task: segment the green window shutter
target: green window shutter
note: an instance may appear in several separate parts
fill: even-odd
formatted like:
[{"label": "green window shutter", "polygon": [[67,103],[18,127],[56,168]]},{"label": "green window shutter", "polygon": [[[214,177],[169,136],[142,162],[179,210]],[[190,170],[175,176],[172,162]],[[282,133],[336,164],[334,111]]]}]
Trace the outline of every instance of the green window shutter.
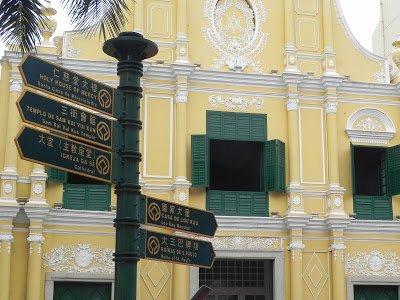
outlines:
[{"label": "green window shutter", "polygon": [[209,143],[208,139],[206,135],[192,135],[191,144],[192,166],[192,187],[208,187],[209,181],[208,171],[209,157],[208,153]]},{"label": "green window shutter", "polygon": [[269,212],[268,202],[268,193],[251,193],[253,194],[251,215],[256,216],[268,216]]},{"label": "green window shutter", "polygon": [[48,180],[51,181],[62,183],[66,183],[67,181],[67,177],[68,173],[64,171],[59,170],[54,168],[46,168],[47,173],[48,177]]},{"label": "green window shutter", "polygon": [[266,142],[265,141],[264,152],[264,173],[265,191],[274,191],[285,192],[285,145],[282,141],[276,140],[271,140]]},{"label": "green window shutter", "polygon": [[252,207],[253,203],[252,195],[249,193],[239,193],[238,196],[238,205],[239,215],[242,215],[249,216],[253,215]]},{"label": "green window shutter", "polygon": [[386,149],[387,176],[388,192],[388,194],[392,196],[395,195],[399,195],[400,193],[400,145],[396,145],[398,146],[391,147]]},{"label": "green window shutter", "polygon": [[361,219],[368,220],[374,219],[374,209],[373,204],[374,206],[373,199],[371,199],[375,197],[367,196],[363,196],[353,195],[353,207],[354,211],[356,214],[357,219]]},{"label": "green window shutter", "polygon": [[354,150],[355,146],[352,144],[350,144],[350,149],[351,163],[351,167],[352,183],[352,187],[353,195],[356,195],[356,186],[355,169],[355,163]]},{"label": "green window shutter", "polygon": [[224,213],[222,214],[227,215],[241,215],[238,210],[238,205],[239,197],[238,193],[234,192],[225,192],[223,193]]},{"label": "green window shutter", "polygon": [[211,190],[207,192],[207,196],[206,205],[207,210],[211,211],[218,215],[222,215],[224,210],[223,195],[224,192],[222,191],[211,191]]},{"label": "green window shutter", "polygon": [[245,140],[250,141],[265,141],[267,136],[266,119],[266,115],[260,114],[239,113],[212,111],[207,111],[206,118],[206,128],[207,136],[211,139]]},{"label": "green window shutter", "polygon": [[393,218],[392,205],[392,201],[391,197],[387,196],[375,196],[373,200],[374,206],[374,219],[377,220],[392,220]]},{"label": "green window shutter", "polygon": [[63,208],[70,209],[80,210],[84,210],[86,206],[85,204],[86,196],[86,185],[76,184],[64,184],[63,203]]},{"label": "green window shutter", "polygon": [[86,185],[87,196],[86,203],[87,204],[86,209],[90,210],[99,211],[108,211],[110,208],[111,194],[111,190],[110,185]]}]

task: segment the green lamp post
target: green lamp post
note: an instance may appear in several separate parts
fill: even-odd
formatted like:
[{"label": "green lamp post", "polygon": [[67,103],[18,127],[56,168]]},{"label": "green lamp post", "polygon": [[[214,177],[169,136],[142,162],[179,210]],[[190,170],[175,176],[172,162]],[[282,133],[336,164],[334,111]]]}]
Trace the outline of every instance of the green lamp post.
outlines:
[{"label": "green lamp post", "polygon": [[143,126],[140,120],[140,100],[142,96],[142,89],[140,85],[140,78],[143,74],[143,67],[142,60],[152,57],[158,53],[157,45],[153,42],[144,38],[141,34],[133,32],[123,32],[118,37],[105,41],[103,48],[104,53],[118,59],[117,72],[119,79],[119,84],[117,91],[114,116],[118,119],[114,132],[116,138],[113,146],[114,156],[114,166],[117,200],[117,210],[114,225],[116,229],[116,248],[114,256],[115,264],[115,283],[114,296],[116,300],[132,300],[136,298],[137,264],[140,258],[139,241],[140,216],[139,207],[139,201],[142,201],[139,182],[139,164],[141,157],[139,150],[139,132]]}]

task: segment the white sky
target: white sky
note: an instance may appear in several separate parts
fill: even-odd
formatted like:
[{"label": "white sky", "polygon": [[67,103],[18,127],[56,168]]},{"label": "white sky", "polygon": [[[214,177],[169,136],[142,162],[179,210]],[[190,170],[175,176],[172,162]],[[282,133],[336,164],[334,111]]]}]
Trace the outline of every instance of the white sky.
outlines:
[{"label": "white sky", "polygon": [[[372,49],[372,44],[371,40],[372,34],[379,20],[380,11],[379,4],[379,0],[339,0],[347,22],[350,28],[358,41],[367,49],[371,51]],[[72,29],[71,24],[70,26],[65,12],[60,6],[59,0],[52,0],[51,6],[57,10],[56,19],[58,23],[57,29],[54,35],[62,35],[63,31]],[[0,41],[0,57],[2,57],[4,49],[4,45]],[[188,0],[191,1],[199,1],[197,0]]]}]

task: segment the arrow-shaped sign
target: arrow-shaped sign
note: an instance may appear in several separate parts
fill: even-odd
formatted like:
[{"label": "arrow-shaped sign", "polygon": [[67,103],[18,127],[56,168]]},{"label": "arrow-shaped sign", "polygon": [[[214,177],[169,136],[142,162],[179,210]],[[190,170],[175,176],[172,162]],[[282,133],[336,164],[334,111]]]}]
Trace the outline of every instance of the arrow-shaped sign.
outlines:
[{"label": "arrow-shaped sign", "polygon": [[15,140],[18,150],[22,159],[42,164],[62,170],[74,173],[106,182],[111,183],[112,161],[112,153],[72,140],[24,126],[19,133]]},{"label": "arrow-shaped sign", "polygon": [[215,258],[215,254],[211,242],[177,236],[140,229],[140,233],[143,238],[141,240],[141,248],[144,252],[144,258],[180,264],[196,266],[206,268],[211,268]]},{"label": "arrow-shaped sign", "polygon": [[17,103],[18,108],[23,121],[30,124],[39,126],[50,130],[59,132],[61,134],[75,137],[81,140],[109,148],[112,148],[112,120],[66,104],[33,92],[29,90],[24,90]]},{"label": "arrow-shaped sign", "polygon": [[90,108],[109,115],[113,115],[113,108],[115,89],[98,81],[96,81],[60,66],[39,58],[33,55],[28,54],[23,59],[19,67],[21,75],[25,85],[54,95],[70,101]]},{"label": "arrow-shaped sign", "polygon": [[146,218],[145,220],[146,224],[185,232],[193,234],[205,235],[206,236],[213,237],[217,229],[217,223],[214,214],[208,211],[194,208],[150,197],[146,197]]}]

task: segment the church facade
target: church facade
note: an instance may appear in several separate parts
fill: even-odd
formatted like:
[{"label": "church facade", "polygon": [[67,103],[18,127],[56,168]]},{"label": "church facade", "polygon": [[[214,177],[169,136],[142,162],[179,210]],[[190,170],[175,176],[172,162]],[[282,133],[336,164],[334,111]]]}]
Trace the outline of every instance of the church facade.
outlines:
[{"label": "church facade", "polygon": [[[156,56],[143,62],[141,116],[143,127],[140,137],[141,142],[140,185],[144,195],[211,211],[215,214],[218,226],[215,238],[201,238],[212,242],[216,255],[213,267],[208,269],[149,260],[140,260],[137,278],[137,298],[143,300],[186,300],[193,296],[200,286],[207,285],[213,289],[207,300],[289,300],[398,299],[400,283],[400,137],[397,131],[400,123],[400,77],[391,77],[386,59],[368,52],[356,40],[347,26],[338,0],[137,0],[131,6],[125,31],[135,31],[158,44],[159,51]],[[16,103],[25,88],[18,67],[21,55],[6,51],[3,57],[0,97],[0,299],[113,299],[115,230],[112,225],[117,205],[114,186],[20,159],[14,140],[22,125]],[[37,47],[39,57],[114,87],[118,85],[116,61],[105,55],[98,37],[89,38],[80,32],[69,31],[49,42],[56,25],[56,12],[48,7],[49,22],[43,33],[43,43]],[[400,43],[393,51],[393,61],[400,64]]]}]

